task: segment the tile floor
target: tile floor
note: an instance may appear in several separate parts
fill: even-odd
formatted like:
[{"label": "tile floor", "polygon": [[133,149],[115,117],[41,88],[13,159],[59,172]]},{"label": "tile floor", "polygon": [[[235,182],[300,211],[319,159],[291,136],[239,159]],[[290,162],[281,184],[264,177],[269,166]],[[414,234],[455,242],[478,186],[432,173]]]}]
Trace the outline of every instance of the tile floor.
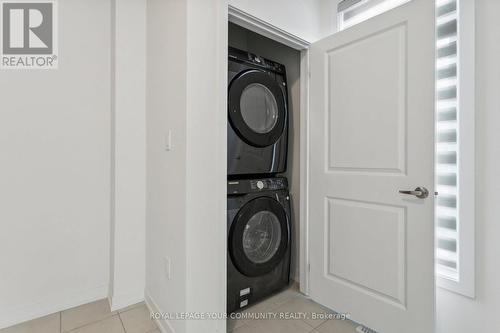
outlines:
[{"label": "tile floor", "polygon": [[156,327],[154,322],[150,320],[149,311],[144,303],[140,303],[129,307],[119,311],[110,312],[108,300],[104,299],[99,301],[87,304],[14,326],[9,328],[1,329],[0,333],[64,333],[68,332],[73,333],[161,333]]},{"label": "tile floor", "polygon": [[356,333],[356,324],[350,320],[332,319],[318,319],[318,314],[324,317],[332,317],[333,312],[312,301],[304,295],[300,294],[296,288],[292,287],[241,312],[241,314],[255,314],[272,313],[277,315],[294,314],[298,314],[302,318],[296,319],[229,319],[227,325],[228,332],[235,333]]},{"label": "tile floor", "polygon": [[[0,333],[134,333],[161,333],[150,318],[148,310],[144,303],[137,304],[119,311],[111,312],[107,299],[87,304],[1,330]],[[298,292],[296,288],[292,287],[243,311],[240,315],[260,315],[265,313],[282,314],[300,314],[301,319],[251,319],[247,318],[229,319],[227,323],[228,332],[235,333],[356,333],[355,324],[348,320],[331,319],[327,320],[312,318],[314,314],[332,314],[331,311],[315,303]]]}]

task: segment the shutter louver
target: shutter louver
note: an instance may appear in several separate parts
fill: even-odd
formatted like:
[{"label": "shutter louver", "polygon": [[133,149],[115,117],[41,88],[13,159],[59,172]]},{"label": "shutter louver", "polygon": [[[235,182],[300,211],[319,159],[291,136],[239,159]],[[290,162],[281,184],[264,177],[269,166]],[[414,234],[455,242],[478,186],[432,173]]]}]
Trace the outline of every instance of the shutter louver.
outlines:
[{"label": "shutter louver", "polygon": [[411,0],[343,0],[339,2],[337,10],[339,19],[339,30],[342,30],[366,20],[389,10],[410,1]]},{"label": "shutter louver", "polygon": [[458,51],[457,18],[457,0],[438,0],[436,4],[437,56],[436,94],[437,98],[437,122],[436,126],[437,134],[436,187],[439,194],[436,203],[436,235],[437,239],[436,268],[438,276],[458,281],[458,229],[459,225],[458,216],[458,117],[457,79]]}]

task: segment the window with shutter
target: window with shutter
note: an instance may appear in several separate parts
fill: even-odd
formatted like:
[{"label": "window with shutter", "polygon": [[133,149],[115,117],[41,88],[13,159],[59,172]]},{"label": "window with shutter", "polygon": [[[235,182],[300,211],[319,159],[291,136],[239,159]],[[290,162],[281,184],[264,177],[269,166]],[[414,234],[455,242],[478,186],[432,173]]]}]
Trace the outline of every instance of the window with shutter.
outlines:
[{"label": "window with shutter", "polygon": [[458,70],[457,72],[458,56],[457,0],[442,0],[437,2],[436,12],[437,46],[436,79],[437,112],[436,187],[439,194],[436,203],[436,234],[437,238],[436,267],[438,275],[454,280],[458,280],[458,252],[459,248],[458,239],[459,218],[458,213],[459,206],[458,189],[459,185],[458,176],[459,153],[458,146],[458,126],[459,108],[457,96]]},{"label": "window with shutter", "polygon": [[437,113],[436,120],[436,187],[439,194],[436,201],[436,269],[438,286],[474,298],[474,255],[474,219],[474,174],[474,141],[474,6],[473,1],[463,0],[436,0],[436,37],[437,41],[436,82]]},{"label": "window with shutter", "polygon": [[344,0],[339,2],[338,7],[338,14],[339,30],[342,30],[366,20],[396,7],[410,1],[411,0]]}]

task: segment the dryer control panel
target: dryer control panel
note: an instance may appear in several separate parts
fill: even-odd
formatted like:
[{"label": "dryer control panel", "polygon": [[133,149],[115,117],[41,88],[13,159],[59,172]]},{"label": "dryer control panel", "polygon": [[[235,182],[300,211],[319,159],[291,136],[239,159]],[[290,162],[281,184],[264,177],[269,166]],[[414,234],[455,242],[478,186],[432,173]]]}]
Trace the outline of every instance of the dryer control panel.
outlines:
[{"label": "dryer control panel", "polygon": [[251,64],[262,68],[268,70],[283,74],[285,73],[285,67],[284,65],[252,53],[243,51],[229,46],[229,58],[232,60],[237,60],[242,62]]},{"label": "dryer control panel", "polygon": [[288,183],[286,178],[279,177],[275,178],[250,179],[246,180],[232,180],[228,181],[228,189],[227,187],[228,194],[242,194],[258,192],[263,191],[269,191],[284,190],[288,189]]}]

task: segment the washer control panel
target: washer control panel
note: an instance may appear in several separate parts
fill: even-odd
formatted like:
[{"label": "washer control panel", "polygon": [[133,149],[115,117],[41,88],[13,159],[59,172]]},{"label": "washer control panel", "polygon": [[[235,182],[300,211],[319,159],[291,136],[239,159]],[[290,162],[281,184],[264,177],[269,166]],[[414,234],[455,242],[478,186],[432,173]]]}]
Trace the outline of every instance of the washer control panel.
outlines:
[{"label": "washer control panel", "polygon": [[288,183],[286,178],[277,177],[277,178],[252,179],[246,180],[238,180],[228,181],[228,194],[241,194],[257,192],[264,191],[272,191],[279,190],[288,189]]}]

